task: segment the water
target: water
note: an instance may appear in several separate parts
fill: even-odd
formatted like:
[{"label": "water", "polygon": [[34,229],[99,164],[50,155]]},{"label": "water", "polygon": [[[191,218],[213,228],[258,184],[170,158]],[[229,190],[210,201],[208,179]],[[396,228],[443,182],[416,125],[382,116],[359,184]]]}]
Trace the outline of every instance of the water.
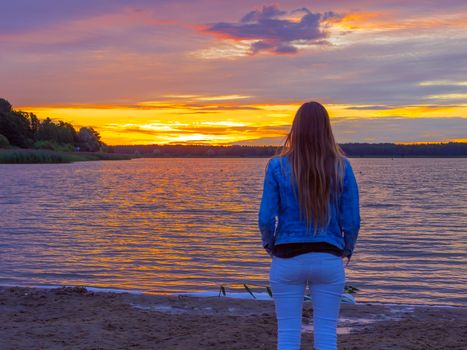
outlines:
[{"label": "water", "polygon": [[[129,161],[109,161],[46,165],[0,165],[0,285],[78,285],[137,290],[154,293],[197,292],[217,290],[222,283],[228,291],[237,290],[244,282],[266,286],[270,259],[262,250],[257,225],[257,216],[266,159],[138,159]],[[348,283],[361,289],[356,298],[358,302],[375,302],[450,305],[467,305],[467,187],[467,159],[351,159],[360,188],[362,225],[355,253],[346,272]]]}]

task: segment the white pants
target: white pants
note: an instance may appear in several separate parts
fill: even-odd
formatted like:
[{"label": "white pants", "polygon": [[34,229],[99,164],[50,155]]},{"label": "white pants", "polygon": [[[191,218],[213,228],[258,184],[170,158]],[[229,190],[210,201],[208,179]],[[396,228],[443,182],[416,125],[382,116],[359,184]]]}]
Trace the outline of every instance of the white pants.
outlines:
[{"label": "white pants", "polygon": [[344,290],[345,277],[344,262],[342,258],[327,252],[310,252],[290,258],[283,258],[273,257],[270,272],[270,284],[275,304],[276,316],[278,324],[278,350],[299,350],[301,338],[302,310],[306,285],[308,282],[311,293],[313,309],[314,350],[337,350],[337,337],[336,333],[337,321],[339,314],[341,297]]}]

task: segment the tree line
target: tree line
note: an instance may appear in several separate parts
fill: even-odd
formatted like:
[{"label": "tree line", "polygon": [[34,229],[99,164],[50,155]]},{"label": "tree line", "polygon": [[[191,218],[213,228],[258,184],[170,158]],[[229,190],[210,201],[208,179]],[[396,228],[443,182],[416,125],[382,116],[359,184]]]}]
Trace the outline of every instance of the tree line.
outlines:
[{"label": "tree line", "polygon": [[[242,145],[222,146],[200,145],[125,145],[123,146],[109,146],[109,152],[125,154],[137,157],[270,157],[278,153],[280,148],[276,146],[254,146]],[[467,143],[449,142],[448,143],[430,144],[412,144],[376,143],[346,143],[340,145],[346,155],[350,157],[467,157]]]},{"label": "tree line", "polygon": [[91,127],[81,127],[77,132],[72,124],[61,121],[54,121],[49,118],[40,120],[35,114],[18,110],[14,110],[11,104],[6,99],[0,98],[0,148],[14,147],[25,148],[47,149],[61,151],[80,151],[93,152],[105,150],[107,146],[102,142],[99,133]]}]

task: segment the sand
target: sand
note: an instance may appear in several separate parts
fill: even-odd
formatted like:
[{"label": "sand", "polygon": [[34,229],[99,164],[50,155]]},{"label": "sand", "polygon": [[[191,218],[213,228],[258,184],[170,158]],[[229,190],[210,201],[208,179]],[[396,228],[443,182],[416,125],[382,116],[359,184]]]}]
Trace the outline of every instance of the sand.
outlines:
[{"label": "sand", "polygon": [[[276,346],[276,326],[272,301],[241,300],[222,298],[204,298],[91,292],[79,287],[72,288],[42,289],[0,287],[0,350],[16,349],[170,349],[263,349],[274,350]],[[342,304],[338,341],[340,350],[375,349],[467,349],[467,308],[410,307],[399,305]],[[304,314],[304,331],[302,339],[302,349],[313,349],[313,337],[310,328],[311,306],[306,304]]]}]

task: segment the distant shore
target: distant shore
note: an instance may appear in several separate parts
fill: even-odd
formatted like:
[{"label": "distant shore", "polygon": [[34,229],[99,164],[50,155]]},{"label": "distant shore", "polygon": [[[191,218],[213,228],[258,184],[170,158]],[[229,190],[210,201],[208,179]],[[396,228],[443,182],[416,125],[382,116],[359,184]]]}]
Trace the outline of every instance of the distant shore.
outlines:
[{"label": "distant shore", "polygon": [[[278,148],[273,146],[235,146],[183,145],[137,145],[133,146],[108,146],[109,152],[69,152],[40,149],[6,148],[0,150],[0,164],[51,163],[67,163],[83,161],[110,160],[128,160],[138,158],[270,158],[277,153]],[[449,143],[436,145],[406,145],[384,144],[347,144],[341,145],[345,153],[349,158],[467,158],[467,143]]]},{"label": "distant shore", "polygon": [[[279,146],[260,146],[238,145],[182,145],[134,145],[108,146],[111,151],[116,154],[125,154],[137,158],[251,158],[268,158],[274,156],[279,150]],[[429,144],[414,144],[408,145],[389,143],[351,143],[339,144],[346,155],[352,158],[463,158],[467,157],[467,143],[457,142],[447,142],[449,143]]]},{"label": "distant shore", "polygon": [[132,158],[126,155],[100,152],[61,152],[49,150],[21,149],[0,149],[0,164],[20,164],[43,163],[69,163],[83,161],[112,160],[128,160]]},{"label": "distant shore", "polygon": [[[91,292],[82,287],[51,289],[22,288],[18,287],[0,287],[0,335],[2,350],[41,349],[178,349],[182,350],[225,349],[233,350],[248,349],[274,349],[276,345],[276,326],[273,303],[269,301],[241,300],[222,298],[202,298],[139,294]],[[435,307],[394,305],[342,304],[338,332],[339,350],[418,349],[464,349],[467,332],[467,308]],[[312,349],[313,337],[311,327],[312,311],[308,303],[304,309],[303,348]]]}]

